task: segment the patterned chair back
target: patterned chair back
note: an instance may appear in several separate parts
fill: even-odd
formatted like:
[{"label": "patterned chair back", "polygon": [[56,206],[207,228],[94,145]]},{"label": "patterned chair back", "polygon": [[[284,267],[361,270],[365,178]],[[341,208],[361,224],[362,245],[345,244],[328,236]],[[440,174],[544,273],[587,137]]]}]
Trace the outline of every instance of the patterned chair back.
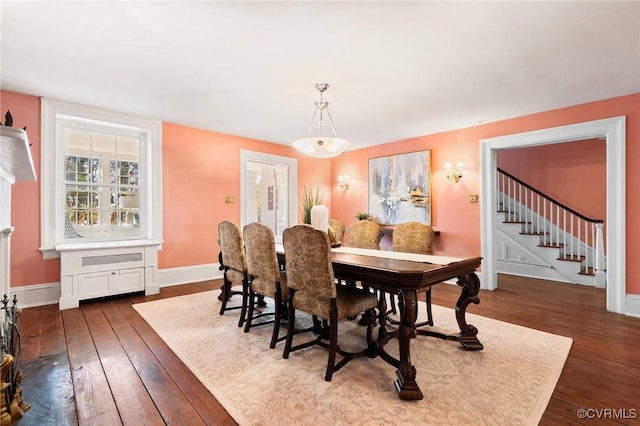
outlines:
[{"label": "patterned chair back", "polygon": [[359,220],[351,224],[350,228],[348,245],[352,247],[374,249],[379,249],[380,231],[380,226],[378,223],[368,220]]},{"label": "patterned chair back", "polygon": [[273,231],[268,227],[258,223],[250,223],[244,227],[243,234],[245,245],[248,274],[252,277],[252,285],[259,293],[270,297],[274,297],[275,283],[281,280],[281,276],[275,246],[275,241]]},{"label": "patterned chair back", "polygon": [[335,237],[336,242],[341,244],[342,243],[344,239],[345,229],[344,223],[339,220],[335,219],[329,219],[329,227],[333,230]]},{"label": "patterned chair back", "polygon": [[431,226],[417,222],[409,222],[396,225],[393,231],[392,242],[392,251],[426,254],[433,254],[433,250],[432,246],[435,235]]},{"label": "patterned chair back", "polygon": [[229,221],[224,221],[219,224],[218,228],[223,265],[227,268],[243,273],[247,271],[247,267],[244,243],[241,231],[239,227],[236,223]]},{"label": "patterned chair back", "polygon": [[331,251],[329,239],[327,233],[316,229],[309,225],[303,224],[293,226],[284,230],[283,235],[283,241],[285,252],[287,280],[287,285],[297,291],[296,297],[303,299],[305,305],[314,301],[331,299],[336,297],[335,281],[331,259]]}]

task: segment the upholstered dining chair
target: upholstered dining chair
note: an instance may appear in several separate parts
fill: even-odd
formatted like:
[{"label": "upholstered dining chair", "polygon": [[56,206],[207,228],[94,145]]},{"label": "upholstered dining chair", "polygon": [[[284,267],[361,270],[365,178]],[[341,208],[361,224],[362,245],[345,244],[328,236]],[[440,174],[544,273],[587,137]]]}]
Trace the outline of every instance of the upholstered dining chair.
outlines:
[{"label": "upholstered dining chair", "polygon": [[[344,239],[345,230],[345,226],[343,222],[339,220],[335,219],[329,219],[329,230],[333,231],[334,237],[334,242],[332,242],[332,245],[336,245],[338,246],[342,244]],[[331,234],[330,237],[331,240]]]},{"label": "upholstered dining chair", "polygon": [[[308,225],[296,225],[284,230],[283,239],[287,277],[287,284],[290,288],[288,312],[288,328],[283,358],[287,359],[291,352],[314,345],[318,345],[329,349],[325,380],[330,382],[333,374],[354,358],[364,355],[374,356],[375,346],[373,339],[373,328],[375,324],[375,309],[377,305],[377,298],[372,292],[356,287],[336,285],[331,259],[331,248],[327,234]],[[358,352],[347,352],[338,345],[338,321],[365,311],[370,320],[367,326],[366,337],[367,347]],[[314,327],[301,330],[295,330],[295,320],[296,310],[305,312],[313,316]],[[316,339],[293,346],[293,336],[305,331],[313,331],[321,333]],[[337,353],[344,357],[336,363]]]},{"label": "upholstered dining chair", "polygon": [[[431,226],[413,221],[396,225],[393,231],[392,238],[392,251],[425,254],[433,254],[433,243],[435,234]],[[419,325],[428,325],[433,326],[433,321],[431,303],[431,287],[429,287],[426,292],[427,321]],[[395,312],[395,301],[392,294],[391,299],[392,310]]]},{"label": "upholstered dining chair", "polygon": [[[242,326],[245,320],[247,307],[248,295],[248,275],[246,258],[243,237],[240,228],[236,223],[229,221],[224,221],[219,224],[218,228],[223,270],[223,280],[220,315],[223,315],[225,311],[229,310],[240,309],[240,318],[238,323],[238,327]],[[242,301],[240,306],[236,306],[228,307],[228,301],[234,295],[242,295]],[[241,290],[232,290],[233,285],[241,287]]]},{"label": "upholstered dining chair", "polygon": [[358,220],[350,225],[348,245],[351,247],[374,249],[379,249],[380,231],[380,225],[376,222],[368,220]]},{"label": "upholstered dining chair", "polygon": [[[248,332],[251,327],[269,324],[273,323],[273,328],[270,348],[274,348],[279,339],[279,333],[281,321],[285,312],[289,294],[289,290],[286,284],[286,273],[280,269],[275,247],[275,240],[273,232],[270,228],[258,223],[250,223],[243,228],[243,236],[245,244],[249,282],[248,311],[244,331]],[[257,302],[258,295],[266,296],[274,300],[274,311],[263,311],[254,315],[254,306]],[[274,317],[270,320],[265,320],[267,316]],[[262,317],[259,323],[252,322]]]},{"label": "upholstered dining chair", "polygon": [[[379,249],[380,236],[381,230],[380,225],[376,222],[368,220],[360,220],[353,222],[350,226],[348,245],[350,247],[362,248],[369,249]],[[360,320],[360,324],[364,325],[367,321],[367,319],[364,315]],[[348,285],[356,285],[355,281],[349,280],[345,280]],[[361,282],[363,288],[368,289],[369,287],[363,282]],[[351,316],[350,319],[354,319],[356,317]]]},{"label": "upholstered dining chair", "polygon": [[393,231],[392,246],[393,251],[424,254],[433,254],[433,243],[435,234],[431,226],[417,222],[407,222],[396,225]]}]

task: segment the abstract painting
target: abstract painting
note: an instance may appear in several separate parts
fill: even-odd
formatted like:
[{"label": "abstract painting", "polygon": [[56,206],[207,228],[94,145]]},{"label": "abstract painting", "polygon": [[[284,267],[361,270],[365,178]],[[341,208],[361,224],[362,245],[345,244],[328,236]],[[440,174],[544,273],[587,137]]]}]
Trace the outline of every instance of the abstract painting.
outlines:
[{"label": "abstract painting", "polygon": [[430,150],[421,151],[369,159],[369,214],[382,225],[392,225],[412,221],[431,225],[431,209],[430,186],[431,169],[430,164]]}]

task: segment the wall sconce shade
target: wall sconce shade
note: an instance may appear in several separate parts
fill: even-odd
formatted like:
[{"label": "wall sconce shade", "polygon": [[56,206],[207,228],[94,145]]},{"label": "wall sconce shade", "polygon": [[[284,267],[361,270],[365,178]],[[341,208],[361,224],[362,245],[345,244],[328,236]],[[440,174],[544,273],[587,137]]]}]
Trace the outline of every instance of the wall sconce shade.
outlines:
[{"label": "wall sconce shade", "polygon": [[349,184],[350,178],[351,177],[347,174],[343,175],[339,175],[338,177],[338,181],[340,185],[340,187],[344,189],[345,191],[349,189],[350,183]]},{"label": "wall sconce shade", "polygon": [[[329,158],[334,157],[346,151],[350,147],[350,143],[344,139],[338,137],[335,126],[328,108],[329,103],[323,100],[323,94],[330,86],[326,83],[318,83],[314,86],[320,93],[320,100],[315,102],[315,108],[308,130],[306,137],[295,140],[293,143],[294,148],[306,155],[317,158]],[[333,137],[328,136],[324,136],[324,122],[323,118],[325,111],[329,120]],[[314,126],[314,121],[317,115],[320,115],[317,124],[319,136],[310,136]]]},{"label": "wall sconce shade", "polygon": [[464,163],[462,162],[457,162],[455,168],[454,168],[450,162],[446,162],[444,166],[446,171],[446,176],[448,180],[453,180],[457,183],[462,177],[462,171],[464,167]]}]

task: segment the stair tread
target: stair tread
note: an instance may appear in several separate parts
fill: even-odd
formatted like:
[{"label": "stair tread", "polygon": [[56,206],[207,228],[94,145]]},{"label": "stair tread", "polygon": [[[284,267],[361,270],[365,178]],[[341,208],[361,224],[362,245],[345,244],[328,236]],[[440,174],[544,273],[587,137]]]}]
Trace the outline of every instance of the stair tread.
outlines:
[{"label": "stair tread", "polygon": [[579,275],[594,276],[595,276],[595,268],[591,267],[587,267],[585,268],[581,268],[581,269],[578,273]]},{"label": "stair tread", "polygon": [[584,260],[585,258],[585,256],[581,255],[574,255],[570,256],[558,257],[557,260],[569,261],[576,262],[580,262]]},{"label": "stair tread", "polygon": [[[505,209],[501,202],[497,213],[501,213],[505,215],[502,223],[507,224],[513,224],[524,225],[521,229],[534,228],[533,222],[519,219],[522,215],[516,212],[512,212]],[[580,266],[579,270],[576,274],[576,278],[573,282],[578,282],[592,279],[590,278],[577,278],[577,276],[590,277],[595,277],[595,268],[591,266]],[[557,261],[561,261],[579,263],[584,262],[587,256],[578,254],[580,255],[561,255],[556,258]],[[532,231],[524,231],[522,232],[518,232],[519,235],[545,237],[539,239],[544,240],[552,239],[548,232]],[[566,247],[566,243],[552,242],[537,244],[537,247],[542,248],[562,249]],[[511,232],[515,234],[515,230],[517,233],[517,228],[511,228]],[[560,250],[561,253],[565,250]]]}]

